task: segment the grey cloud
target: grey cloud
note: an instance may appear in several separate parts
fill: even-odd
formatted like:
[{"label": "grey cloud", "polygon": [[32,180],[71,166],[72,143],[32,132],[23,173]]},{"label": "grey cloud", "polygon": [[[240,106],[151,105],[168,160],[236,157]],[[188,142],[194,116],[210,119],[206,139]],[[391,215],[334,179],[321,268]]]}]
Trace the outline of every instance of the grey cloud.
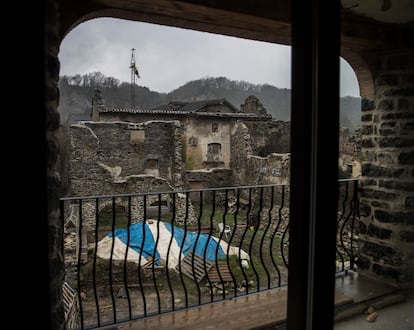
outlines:
[{"label": "grey cloud", "polygon": [[[232,80],[242,80],[255,84],[270,84],[280,88],[290,88],[290,47],[262,42],[223,36],[213,34],[146,23],[106,18],[100,18],[83,23],[70,32],[62,43],[59,55],[61,66],[61,74],[71,75],[99,71],[108,76],[114,77],[122,81],[129,82],[130,78],[129,66],[131,54],[131,48],[135,48],[136,63],[141,77],[137,83],[158,92],[168,92],[192,80],[199,79],[207,76],[211,77],[224,76]],[[341,90],[348,95],[354,95],[357,90],[356,80],[351,69],[341,64],[341,71],[343,75],[341,82]]]}]

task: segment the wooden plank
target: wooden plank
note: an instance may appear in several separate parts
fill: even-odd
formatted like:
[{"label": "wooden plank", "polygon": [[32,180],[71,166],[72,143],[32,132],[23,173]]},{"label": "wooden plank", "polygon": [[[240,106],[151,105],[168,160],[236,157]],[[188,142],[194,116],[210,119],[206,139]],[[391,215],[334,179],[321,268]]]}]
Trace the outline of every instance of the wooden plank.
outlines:
[{"label": "wooden plank", "polygon": [[66,323],[68,329],[73,329],[79,327],[79,313],[78,298],[77,291],[70,287],[70,285],[66,282],[64,282],[62,288],[63,297],[64,305],[64,312]]},{"label": "wooden plank", "polygon": [[218,261],[216,266],[215,262],[211,269],[208,273],[208,277],[211,282],[232,282],[233,280],[230,269],[229,268],[226,261]]},{"label": "wooden plank", "polygon": [[146,260],[147,262],[143,265],[140,267],[147,269],[152,268],[152,264],[153,266],[154,262],[157,262],[158,260],[158,258],[154,258],[151,256],[147,257]]},{"label": "wooden plank", "polygon": [[181,260],[181,269],[182,273],[183,273],[189,277],[194,280],[195,279],[198,283],[205,277],[206,273],[210,270],[213,265],[213,262],[207,260],[198,254],[194,252],[194,259],[193,256],[193,252],[191,251]]}]

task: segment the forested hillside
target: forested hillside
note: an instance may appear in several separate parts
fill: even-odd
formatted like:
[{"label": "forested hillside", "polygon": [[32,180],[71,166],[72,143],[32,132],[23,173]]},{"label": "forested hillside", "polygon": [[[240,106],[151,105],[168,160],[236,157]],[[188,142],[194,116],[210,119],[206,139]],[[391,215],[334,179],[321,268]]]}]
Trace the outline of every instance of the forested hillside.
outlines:
[{"label": "forested hillside", "polygon": [[[190,101],[225,98],[238,109],[248,96],[253,95],[257,97],[275,120],[290,121],[290,103],[291,91],[287,89],[282,89],[269,85],[256,85],[243,81],[233,81],[223,77],[205,78],[188,82],[184,85],[168,93],[160,93],[141,86],[135,86],[135,108],[151,109],[158,105],[167,103],[171,101]],[[61,77],[59,82],[60,94],[60,101],[59,110],[62,122],[66,122],[71,116],[91,114],[91,103],[95,88],[101,88],[106,107],[131,108],[131,83],[120,82],[117,78],[107,77],[97,71],[85,75],[65,76]],[[360,126],[360,106],[361,102],[360,98],[350,97],[343,97],[341,101],[340,125],[353,131]]]}]

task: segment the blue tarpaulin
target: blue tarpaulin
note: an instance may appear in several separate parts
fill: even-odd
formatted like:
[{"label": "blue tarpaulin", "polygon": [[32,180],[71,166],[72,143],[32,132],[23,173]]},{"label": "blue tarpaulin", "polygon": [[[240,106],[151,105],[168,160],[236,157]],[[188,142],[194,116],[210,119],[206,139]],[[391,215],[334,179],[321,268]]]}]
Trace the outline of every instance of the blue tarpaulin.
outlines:
[{"label": "blue tarpaulin", "polygon": [[[225,258],[226,254],[240,254],[239,249],[234,247],[229,247],[226,241],[210,235],[197,232],[186,231],[167,222],[147,221],[149,222],[138,222],[129,226],[128,228],[119,228],[114,230],[114,235],[110,233],[98,243],[98,249],[97,254],[102,258],[133,261],[137,262],[141,258],[156,257],[157,261],[154,265],[159,265],[168,259],[168,267],[173,268],[190,252],[194,252],[209,261]],[[248,258],[243,250],[243,258]]]},{"label": "blue tarpaulin", "polygon": [[214,261],[218,258],[219,259],[224,258],[226,255],[222,248],[217,241],[213,239],[210,235],[206,234],[201,234],[197,232],[187,232],[184,239],[185,231],[182,229],[175,226],[174,227],[169,223],[164,223],[165,227],[172,233],[173,231],[174,235],[173,236],[180,248],[183,243],[183,254],[187,255],[188,252],[193,251],[206,259],[210,261]]}]

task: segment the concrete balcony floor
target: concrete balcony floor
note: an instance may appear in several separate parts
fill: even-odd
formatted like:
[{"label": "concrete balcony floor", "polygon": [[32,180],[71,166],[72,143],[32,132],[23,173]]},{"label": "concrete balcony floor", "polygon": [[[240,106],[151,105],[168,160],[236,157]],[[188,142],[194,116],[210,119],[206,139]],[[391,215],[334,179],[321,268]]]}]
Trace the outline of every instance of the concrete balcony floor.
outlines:
[{"label": "concrete balcony floor", "polygon": [[[400,289],[362,276],[352,272],[350,275],[336,282],[337,289],[348,295],[353,297],[353,302],[348,306],[337,307],[337,312],[334,330],[366,330],[370,329],[381,330],[387,330],[391,329],[400,330],[414,330],[414,287]],[[367,312],[367,307],[372,307],[376,314],[375,321],[371,322],[367,320],[369,316]]]},{"label": "concrete balcony floor", "polygon": [[[111,326],[107,329],[119,330],[158,329],[223,329],[227,330],[231,329],[240,330],[246,329],[279,330],[286,329],[287,286],[262,292],[234,298],[214,303],[149,317]],[[414,295],[412,290],[407,291],[391,285],[362,276],[355,272],[350,271],[346,273],[337,275],[336,282],[335,305],[335,330],[392,329],[405,330],[414,329]],[[374,322],[368,322],[366,311],[369,306],[374,309],[378,316]]]}]

